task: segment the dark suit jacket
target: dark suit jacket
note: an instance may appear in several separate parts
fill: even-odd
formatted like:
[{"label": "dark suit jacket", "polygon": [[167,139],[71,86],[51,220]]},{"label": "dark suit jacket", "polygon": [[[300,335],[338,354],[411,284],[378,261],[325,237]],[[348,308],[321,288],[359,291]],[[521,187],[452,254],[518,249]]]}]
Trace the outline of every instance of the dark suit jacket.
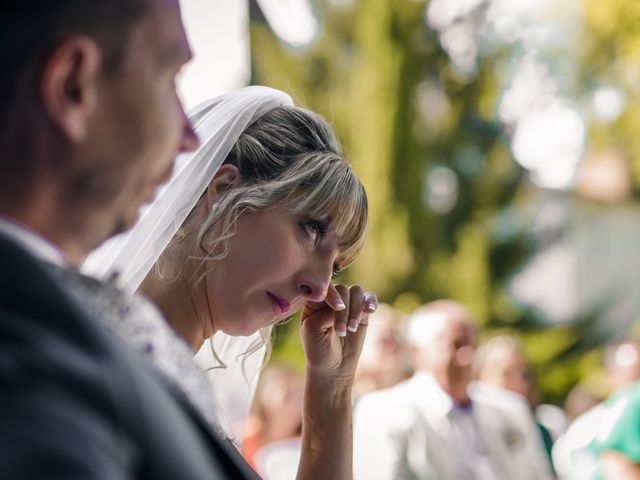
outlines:
[{"label": "dark suit jacket", "polygon": [[171,384],[143,358],[131,350],[77,304],[53,278],[43,265],[10,240],[0,235],[0,479],[131,479],[136,478],[181,479],[234,479],[257,478],[229,443],[218,439],[180,391]]}]

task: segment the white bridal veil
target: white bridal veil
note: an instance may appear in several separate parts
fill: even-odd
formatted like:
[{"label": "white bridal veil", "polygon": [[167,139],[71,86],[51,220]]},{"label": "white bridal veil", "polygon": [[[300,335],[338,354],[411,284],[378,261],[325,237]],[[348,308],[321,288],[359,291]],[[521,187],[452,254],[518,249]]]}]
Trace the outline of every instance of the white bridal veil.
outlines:
[{"label": "white bridal veil", "polygon": [[[243,131],[258,118],[275,107],[293,104],[291,98],[283,92],[266,87],[252,86],[208,101],[196,107],[189,115],[201,143],[200,147],[194,152],[182,154],[177,157],[171,179],[160,190],[155,200],[141,210],[139,221],[131,230],[110,240],[90,255],[82,266],[83,273],[105,280],[114,279],[116,284],[131,293],[135,292],[194,207],[215,173],[229,153]],[[208,374],[214,385],[214,395],[218,403],[216,407],[221,425],[230,435],[240,438],[241,423],[247,416],[264,355],[264,348],[243,359],[239,355],[245,352],[259,337],[259,333],[246,337],[230,337],[218,331],[210,343],[206,342],[196,357],[199,363],[210,367],[216,363],[212,354],[212,348],[227,367],[223,369],[209,369]]]}]

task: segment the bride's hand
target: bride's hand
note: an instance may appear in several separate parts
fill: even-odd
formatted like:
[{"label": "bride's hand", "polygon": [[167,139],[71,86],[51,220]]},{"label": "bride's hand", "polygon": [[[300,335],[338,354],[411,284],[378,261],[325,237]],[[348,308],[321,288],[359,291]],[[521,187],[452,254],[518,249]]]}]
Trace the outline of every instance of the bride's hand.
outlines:
[{"label": "bride's hand", "polygon": [[345,380],[350,383],[353,378],[364,340],[369,314],[374,312],[379,304],[375,292],[364,292],[360,286],[330,285],[326,299],[322,302],[308,302],[303,309],[301,319],[301,335],[307,362],[307,370],[315,375]]}]

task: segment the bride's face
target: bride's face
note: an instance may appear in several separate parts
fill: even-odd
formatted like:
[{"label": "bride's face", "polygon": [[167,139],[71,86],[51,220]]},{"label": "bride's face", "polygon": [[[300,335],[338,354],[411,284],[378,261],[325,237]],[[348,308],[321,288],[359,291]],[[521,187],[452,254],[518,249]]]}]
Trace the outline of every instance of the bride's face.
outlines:
[{"label": "bride's face", "polygon": [[214,330],[237,336],[249,335],[261,328],[281,320],[300,310],[307,300],[321,301],[325,298],[340,252],[339,244],[340,236],[335,232],[326,231],[326,227],[315,219],[297,218],[283,209],[276,208],[261,212],[243,214],[237,221],[236,232],[230,240],[228,254],[218,262],[202,283],[212,318]]}]

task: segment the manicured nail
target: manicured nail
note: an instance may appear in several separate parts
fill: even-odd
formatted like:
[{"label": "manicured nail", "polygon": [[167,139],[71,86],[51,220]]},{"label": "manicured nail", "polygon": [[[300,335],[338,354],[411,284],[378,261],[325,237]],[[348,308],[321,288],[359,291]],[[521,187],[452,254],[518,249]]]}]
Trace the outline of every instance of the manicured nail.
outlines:
[{"label": "manicured nail", "polygon": [[346,325],[343,323],[338,323],[336,326],[336,332],[339,337],[345,337],[347,332],[346,329]]},{"label": "manicured nail", "polygon": [[348,323],[347,329],[351,332],[356,332],[359,324],[359,320],[357,319],[350,319]]},{"label": "manicured nail", "polygon": [[369,302],[367,302],[366,307],[367,309],[370,313],[375,312],[376,308],[377,310],[377,305],[375,302],[371,301]]},{"label": "manicured nail", "polygon": [[336,310],[340,311],[345,309],[347,307],[341,299],[337,299],[339,300],[336,300],[335,305],[334,305]]}]

